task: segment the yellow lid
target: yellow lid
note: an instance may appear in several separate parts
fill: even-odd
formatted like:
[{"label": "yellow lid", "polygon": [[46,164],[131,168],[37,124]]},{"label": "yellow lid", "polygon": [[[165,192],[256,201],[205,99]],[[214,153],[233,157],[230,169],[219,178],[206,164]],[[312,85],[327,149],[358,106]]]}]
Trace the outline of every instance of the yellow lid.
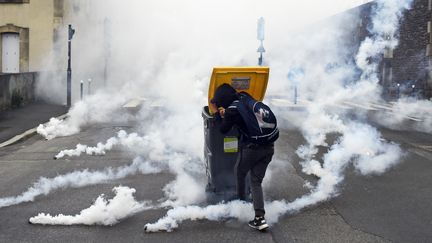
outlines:
[{"label": "yellow lid", "polygon": [[[217,88],[221,85],[225,83],[229,84],[233,87],[239,92],[246,92],[251,95],[255,99],[261,101],[264,99],[265,94],[267,86],[269,75],[269,67],[214,67],[212,75],[210,82],[208,96],[208,103],[212,99]],[[210,110],[210,113],[212,114],[216,111]]]}]

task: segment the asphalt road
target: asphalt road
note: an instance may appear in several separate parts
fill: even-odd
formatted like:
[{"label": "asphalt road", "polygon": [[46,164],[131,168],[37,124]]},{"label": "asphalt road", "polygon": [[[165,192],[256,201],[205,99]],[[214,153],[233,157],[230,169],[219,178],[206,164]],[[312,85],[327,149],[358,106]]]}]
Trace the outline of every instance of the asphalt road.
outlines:
[{"label": "asphalt road", "polygon": [[[155,221],[166,214],[167,209],[160,209],[141,212],[113,226],[49,226],[31,225],[27,223],[29,218],[43,212],[55,215],[60,213],[73,215],[90,206],[100,194],[113,195],[112,188],[121,185],[135,188],[137,200],[157,200],[163,197],[162,187],[175,178],[168,172],[155,175],[136,175],[97,185],[60,190],[36,198],[35,202],[29,202],[0,209],[0,242],[182,242],[381,242],[432,242],[431,182],[432,174],[432,152],[426,147],[432,145],[432,139],[430,135],[415,132],[400,132],[382,129],[385,137],[401,144],[406,152],[403,162],[382,176],[364,177],[349,172],[345,181],[341,187],[341,196],[293,215],[286,215],[266,233],[260,233],[249,228],[246,224],[233,220],[214,222],[205,220],[184,222],[172,233],[144,233],[143,228],[144,224]],[[119,129],[135,130],[127,124],[101,124],[85,128],[77,135],[46,141],[36,135],[23,142],[0,149],[0,197],[15,196],[24,191],[41,176],[51,177],[77,170],[87,169],[100,170],[109,166],[116,167],[130,163],[134,155],[117,148],[109,152],[104,156],[89,156],[85,155],[65,160],[54,160],[53,156],[59,151],[66,148],[73,148],[78,143],[93,145],[110,137]],[[270,181],[265,188],[267,198],[292,200],[307,192],[303,185],[305,179],[312,179],[299,172],[298,159],[294,152],[298,145],[303,143],[303,138],[296,130],[284,130],[277,144],[275,160],[287,162],[284,170],[273,171]]]},{"label": "asphalt road", "polygon": [[55,105],[37,101],[26,105],[25,106],[8,110],[0,111],[0,143],[4,142],[18,134],[22,133],[37,126],[42,123],[47,122],[49,118],[59,116],[67,113],[67,107],[59,105]]}]

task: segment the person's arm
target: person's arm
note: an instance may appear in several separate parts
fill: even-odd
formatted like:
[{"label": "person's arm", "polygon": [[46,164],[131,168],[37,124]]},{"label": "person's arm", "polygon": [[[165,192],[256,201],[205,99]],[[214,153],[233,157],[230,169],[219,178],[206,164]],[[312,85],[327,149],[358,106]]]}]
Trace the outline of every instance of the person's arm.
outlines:
[{"label": "person's arm", "polygon": [[235,109],[229,108],[225,110],[223,116],[222,124],[220,128],[220,132],[224,134],[230,131],[232,128],[236,123],[236,116],[238,116],[239,115],[237,110]]}]

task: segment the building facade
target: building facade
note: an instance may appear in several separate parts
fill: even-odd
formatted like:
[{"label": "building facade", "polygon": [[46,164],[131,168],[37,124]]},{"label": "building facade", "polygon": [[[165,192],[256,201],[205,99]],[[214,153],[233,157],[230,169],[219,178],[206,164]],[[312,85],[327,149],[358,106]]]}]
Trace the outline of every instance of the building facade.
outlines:
[{"label": "building facade", "polygon": [[13,73],[42,71],[47,70],[47,66],[45,62],[47,55],[54,52],[56,40],[59,36],[59,32],[63,27],[65,7],[64,0],[0,0],[0,73]]},{"label": "building facade", "polygon": [[[396,99],[402,96],[409,96],[428,99],[432,97],[432,0],[414,0],[410,9],[405,12],[400,23],[399,40],[399,44],[394,50],[388,49],[383,52],[379,68],[379,73],[380,83],[383,87],[384,97],[391,99]],[[351,11],[359,11],[359,20],[355,35],[358,44],[369,35],[368,29],[371,25],[371,14],[375,6],[375,2],[371,2]]]}]

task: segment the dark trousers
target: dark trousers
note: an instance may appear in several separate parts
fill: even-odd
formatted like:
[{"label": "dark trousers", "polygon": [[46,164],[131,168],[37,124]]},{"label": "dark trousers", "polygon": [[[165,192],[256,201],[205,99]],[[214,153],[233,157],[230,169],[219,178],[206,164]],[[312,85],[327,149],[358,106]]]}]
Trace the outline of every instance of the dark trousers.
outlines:
[{"label": "dark trousers", "polygon": [[261,145],[249,144],[242,147],[238,156],[235,168],[235,173],[237,177],[237,192],[240,200],[245,200],[246,196],[245,187],[245,177],[250,170],[250,182],[254,209],[256,217],[264,216],[265,212],[264,207],[264,201],[262,187],[261,185],[267,168],[272,159],[274,152],[274,148],[273,144],[269,145]]}]

